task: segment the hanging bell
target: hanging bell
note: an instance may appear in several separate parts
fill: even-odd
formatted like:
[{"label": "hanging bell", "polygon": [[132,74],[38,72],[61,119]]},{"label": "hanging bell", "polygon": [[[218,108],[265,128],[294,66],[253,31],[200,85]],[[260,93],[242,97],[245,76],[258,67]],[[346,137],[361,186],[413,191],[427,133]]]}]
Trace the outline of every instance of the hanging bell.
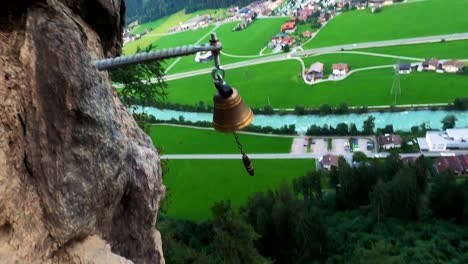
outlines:
[{"label": "hanging bell", "polygon": [[238,131],[250,125],[253,120],[253,112],[244,102],[236,89],[230,87],[225,83],[219,88],[217,84],[218,93],[214,97],[214,106],[213,125],[216,130],[222,132],[233,132]]}]

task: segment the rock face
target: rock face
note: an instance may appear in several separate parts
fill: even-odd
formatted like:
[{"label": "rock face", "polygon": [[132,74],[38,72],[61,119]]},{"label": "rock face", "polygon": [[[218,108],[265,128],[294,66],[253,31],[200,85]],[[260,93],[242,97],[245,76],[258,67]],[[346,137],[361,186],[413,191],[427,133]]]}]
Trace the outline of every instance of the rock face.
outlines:
[{"label": "rock face", "polygon": [[98,72],[91,62],[96,59],[116,55],[121,51],[121,35],[124,6],[123,0],[15,0],[0,4],[0,97],[0,263],[164,263],[160,236],[155,225],[160,202],[165,192],[162,180],[159,156],[148,136],[143,133],[130,115],[121,104],[106,72]]}]

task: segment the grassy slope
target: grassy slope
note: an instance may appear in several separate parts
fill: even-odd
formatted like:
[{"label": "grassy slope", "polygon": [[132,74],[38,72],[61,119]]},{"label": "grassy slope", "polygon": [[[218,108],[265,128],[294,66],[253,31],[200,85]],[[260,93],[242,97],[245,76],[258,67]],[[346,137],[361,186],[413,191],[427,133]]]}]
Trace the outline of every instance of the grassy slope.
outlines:
[{"label": "grassy slope", "polygon": [[306,172],[314,169],[316,163],[312,160],[252,160],[257,174],[251,178],[245,171],[241,160],[170,160],[168,164],[169,168],[169,173],[165,176],[164,183],[168,189],[169,203],[167,215],[173,217],[195,220],[203,220],[211,217],[211,213],[210,209],[215,202],[222,200],[231,200],[232,204],[237,208],[243,205],[247,200],[248,196],[256,192],[277,188],[283,179],[289,181],[295,178],[305,175]]},{"label": "grassy slope", "polygon": [[[147,29],[153,30],[156,29],[163,28],[165,24],[166,25],[168,24],[169,18],[173,17],[164,17],[157,20],[142,24],[136,27],[132,32],[132,34],[138,34],[142,33]],[[167,32],[167,28],[166,31],[160,32],[161,33],[165,33]]]},{"label": "grassy slope", "polygon": [[269,42],[273,36],[280,32],[281,25],[288,19],[270,18],[272,19],[259,19],[256,21],[246,29],[242,31],[233,32],[232,28],[240,22],[227,23],[221,26],[216,31],[218,37],[223,44],[223,51],[226,53],[236,55],[258,55],[262,48],[264,48]]},{"label": "grassy slope", "polygon": [[365,49],[361,50],[371,52],[388,54],[395,55],[408,56],[424,58],[428,58],[433,57],[449,59],[449,58],[468,59],[468,40],[462,40],[460,41],[452,41],[441,43],[434,43],[411,45],[394,46],[375,48]]},{"label": "grassy slope", "polygon": [[336,17],[318,34],[316,38],[305,47],[310,48],[364,42],[406,38],[424,36],[466,32],[468,29],[468,1],[464,0],[428,0],[407,4],[402,4],[384,7],[381,13],[372,14],[369,10],[358,10],[350,11]]},{"label": "grassy slope", "polygon": [[[232,28],[240,22],[233,22],[221,25],[216,31],[218,37],[221,41],[223,45],[223,52],[234,55],[258,55],[261,50],[267,45],[271,38],[273,36],[279,33],[281,25],[284,23],[285,19],[271,18],[273,19],[259,19],[243,31],[233,32]],[[172,74],[201,69],[213,67],[212,61],[205,64],[194,62],[194,56],[188,56],[181,59],[173,69],[168,73]],[[221,55],[221,64],[229,64],[247,60],[250,58],[234,58]],[[209,39],[208,37],[201,43],[208,43]]]},{"label": "grassy slope", "polygon": [[197,30],[190,30],[175,34],[164,36],[159,36],[151,37],[153,36],[144,37],[137,41],[132,42],[128,44],[124,47],[124,54],[131,54],[135,53],[138,45],[143,48],[151,44],[158,49],[169,48],[183,45],[187,45],[192,44],[196,42],[214,28],[211,26],[206,28]]},{"label": "grassy slope", "polygon": [[[230,154],[234,154],[239,153],[232,134],[225,134],[210,130],[203,130],[188,128],[165,126],[153,126],[150,135],[156,147],[161,147],[164,154],[215,154],[219,153]],[[289,153],[292,142],[291,138],[256,136],[251,135],[239,134],[239,138],[245,147],[246,151],[253,153]]]}]

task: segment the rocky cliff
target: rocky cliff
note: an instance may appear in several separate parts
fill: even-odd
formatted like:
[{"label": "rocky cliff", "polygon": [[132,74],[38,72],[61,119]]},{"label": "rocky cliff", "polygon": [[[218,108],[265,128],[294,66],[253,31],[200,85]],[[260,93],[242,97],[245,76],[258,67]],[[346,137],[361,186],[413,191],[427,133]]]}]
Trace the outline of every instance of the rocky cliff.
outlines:
[{"label": "rocky cliff", "polygon": [[121,49],[121,32],[125,7],[122,0],[15,0],[0,4],[0,263],[164,263],[160,237],[155,225],[160,202],[165,192],[162,182],[159,157],[150,140],[139,128],[120,102],[106,72],[98,72],[91,62],[95,59],[117,55]]}]

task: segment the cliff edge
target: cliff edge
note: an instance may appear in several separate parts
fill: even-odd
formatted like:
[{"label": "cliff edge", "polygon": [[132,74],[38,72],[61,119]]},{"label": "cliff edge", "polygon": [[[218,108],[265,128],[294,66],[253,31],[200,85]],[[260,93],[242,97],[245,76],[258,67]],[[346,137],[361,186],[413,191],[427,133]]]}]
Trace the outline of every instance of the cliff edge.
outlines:
[{"label": "cliff edge", "polygon": [[119,100],[106,72],[99,72],[92,64],[92,60],[118,55],[121,50],[121,33],[125,8],[123,0],[16,0],[0,4],[0,100],[0,261],[6,263],[164,263],[160,236],[155,224],[160,202],[165,192],[162,180],[159,156],[148,136],[143,133]]}]

